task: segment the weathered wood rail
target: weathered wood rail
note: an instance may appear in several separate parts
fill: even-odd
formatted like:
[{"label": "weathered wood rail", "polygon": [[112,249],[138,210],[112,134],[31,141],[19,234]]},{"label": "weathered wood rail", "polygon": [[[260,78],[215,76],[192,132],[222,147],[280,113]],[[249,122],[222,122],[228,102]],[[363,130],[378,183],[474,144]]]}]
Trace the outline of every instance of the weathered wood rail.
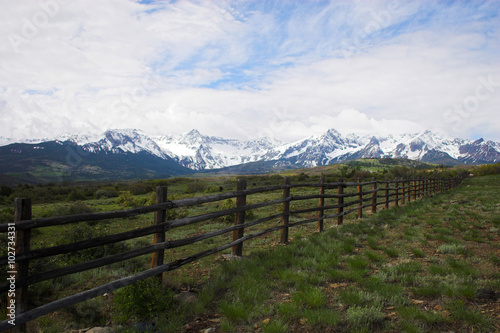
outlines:
[{"label": "weathered wood rail", "polygon": [[[23,332],[26,322],[57,310],[113,291],[150,277],[156,277],[161,281],[163,273],[176,269],[199,259],[231,248],[233,255],[242,256],[244,242],[280,230],[280,243],[289,243],[289,228],[317,222],[317,231],[323,232],[326,220],[336,219],[335,225],[341,225],[346,215],[356,213],[358,218],[362,218],[364,210],[376,214],[378,205],[388,209],[391,202],[396,206],[455,187],[465,178],[465,173],[453,178],[427,179],[399,179],[380,181],[373,179],[369,181],[345,182],[341,179],[337,182],[327,183],[323,177],[316,183],[291,184],[289,178],[285,177],[283,185],[279,185],[248,189],[245,180],[239,180],[236,191],[187,199],[167,201],[167,187],[158,187],[156,191],[157,204],[132,209],[37,219],[31,219],[31,199],[15,199],[15,217],[13,223],[0,224],[0,233],[15,232],[15,255],[0,257],[0,266],[5,267],[16,279],[0,284],[0,292],[8,295],[7,306],[14,304],[6,312],[8,318],[0,323],[0,332],[16,327]],[[120,262],[146,254],[152,254],[151,268],[136,274],[30,309],[28,307],[28,287],[40,282]],[[124,232],[62,245],[30,250],[31,229],[58,226],[88,221],[98,221],[116,218],[127,218],[151,212],[155,212],[154,225]],[[29,263],[38,259],[84,250],[141,237],[153,235],[153,244],[81,263],[33,274],[29,274]],[[164,234],[173,229],[219,218],[228,215],[235,215],[234,225],[182,239],[167,241]],[[233,236],[232,241],[172,262],[165,263],[165,250],[188,245],[231,232]],[[236,207],[167,221],[166,210],[190,207],[224,200],[236,197]],[[251,221],[245,221],[245,211],[281,204],[281,212]],[[277,199],[248,204],[246,200],[254,194],[275,193]],[[274,221],[274,225],[249,234],[243,232],[250,227]],[[319,203],[306,208],[292,209],[295,202],[310,203],[317,198]],[[307,213],[318,215],[290,223],[290,217]],[[317,188],[317,194],[292,193],[298,189],[313,191]],[[333,204],[325,204],[329,200]]]}]

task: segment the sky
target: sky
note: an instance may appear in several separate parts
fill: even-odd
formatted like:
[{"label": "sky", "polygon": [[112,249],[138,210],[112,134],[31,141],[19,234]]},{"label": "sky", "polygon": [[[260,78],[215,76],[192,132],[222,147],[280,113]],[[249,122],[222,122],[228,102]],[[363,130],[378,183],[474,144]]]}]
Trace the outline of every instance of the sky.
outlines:
[{"label": "sky", "polygon": [[100,133],[108,129],[135,128],[152,135],[179,134],[196,128],[203,134],[248,140],[265,136],[284,141],[293,141],[334,128],[344,134],[352,133],[385,135],[430,130],[451,137],[500,141],[500,1],[406,1],[400,0],[378,1],[274,1],[256,0],[214,1],[50,0],[22,1],[0,0],[0,137],[15,139],[51,138],[67,133]]}]

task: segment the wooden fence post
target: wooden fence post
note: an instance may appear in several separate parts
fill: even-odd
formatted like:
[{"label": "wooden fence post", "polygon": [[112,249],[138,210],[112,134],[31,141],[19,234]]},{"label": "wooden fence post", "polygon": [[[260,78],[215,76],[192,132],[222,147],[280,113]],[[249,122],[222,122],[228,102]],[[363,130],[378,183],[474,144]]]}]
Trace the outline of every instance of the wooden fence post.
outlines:
[{"label": "wooden fence post", "polygon": [[[282,207],[282,214],[283,212],[282,221],[282,225],[284,226],[281,230],[281,235],[280,242],[284,244],[288,244],[289,232],[289,226],[288,228],[289,220],[289,212],[290,202],[288,201],[284,201]],[[283,199],[288,199],[290,196],[290,177],[285,177],[284,179],[284,183],[285,187],[283,190]]]},{"label": "wooden fence post", "polygon": [[415,179],[413,179],[413,198],[415,202],[417,198],[417,183]]},{"label": "wooden fence post", "polygon": [[371,208],[372,214],[373,214],[377,212],[377,181],[375,177],[372,178],[373,184],[373,188],[372,188],[374,192],[372,194],[372,210]]},{"label": "wooden fence post", "polygon": [[[31,199],[27,198],[16,198],[14,203],[15,207],[14,218],[14,228],[17,221],[30,220],[32,217],[32,212]],[[14,287],[15,293],[14,298],[8,297],[7,306],[11,305],[13,300],[15,303],[15,316],[27,311],[28,299],[28,286],[24,287],[19,287]],[[14,246],[8,248],[14,248],[15,250],[16,257],[22,253],[30,251],[30,247],[31,229],[19,230],[15,229],[15,242]],[[19,279],[26,278],[29,272],[29,261],[24,261],[22,262],[17,262],[11,266],[10,262],[8,268],[9,269],[8,274],[9,278],[14,277],[14,280],[10,281],[15,283],[15,279]],[[16,325],[17,330],[21,332],[26,332],[26,324],[22,324],[18,326]],[[8,308],[7,314],[11,313]]]},{"label": "wooden fence post", "polygon": [[360,185],[361,181],[362,181],[361,178],[358,178],[357,180],[358,184],[357,188],[358,194],[357,199],[358,197],[358,219],[361,219],[363,214],[362,209],[363,202],[362,201],[363,197],[362,192],[362,185]]},{"label": "wooden fence post", "polygon": [[[324,230],[324,218],[323,220],[324,212],[324,197],[320,197],[318,206],[319,204],[318,219],[319,217],[318,226],[318,231],[321,232]],[[319,194],[323,196],[325,192],[325,188],[323,184],[325,183],[325,177],[321,175],[320,181],[321,187],[320,185]]]},{"label": "wooden fence post", "polygon": [[389,186],[389,182],[388,178],[385,178],[385,209],[388,209],[389,207],[389,192],[388,188]]},{"label": "wooden fence post", "polygon": [[[246,211],[242,211],[235,214],[235,220],[234,224],[236,225],[245,224],[245,215]],[[240,243],[232,247],[232,254],[236,256],[242,256],[243,243]],[[236,208],[241,207],[246,205],[246,195],[241,195],[236,197]],[[242,228],[233,231],[233,242],[244,236],[244,229]],[[237,191],[241,191],[246,190],[246,179],[238,179],[237,186]]]},{"label": "wooden fence post", "polygon": [[402,204],[405,205],[406,199],[405,183],[406,183],[403,177],[401,177],[402,189]]},{"label": "wooden fence post", "polygon": [[[153,253],[152,254],[151,268],[153,268],[164,264],[164,248]],[[167,202],[167,186],[156,186],[156,204]],[[158,225],[166,222],[166,210],[160,210],[155,212],[154,217],[154,225]],[[153,244],[165,242],[165,233],[166,232],[162,231],[154,234]],[[156,276],[160,283],[162,282],[162,273]]]},{"label": "wooden fence post", "polygon": [[408,202],[409,204],[411,201],[411,180],[407,180],[408,190],[407,194]]},{"label": "wooden fence post", "polygon": [[394,180],[395,184],[395,206],[399,206],[399,182],[397,176]]},{"label": "wooden fence post", "polygon": [[338,217],[337,225],[342,225],[343,223],[343,217],[344,197],[343,198],[344,191],[344,183],[343,185],[344,180],[343,178],[339,178],[338,195],[339,195],[338,202],[338,214],[340,214]]}]

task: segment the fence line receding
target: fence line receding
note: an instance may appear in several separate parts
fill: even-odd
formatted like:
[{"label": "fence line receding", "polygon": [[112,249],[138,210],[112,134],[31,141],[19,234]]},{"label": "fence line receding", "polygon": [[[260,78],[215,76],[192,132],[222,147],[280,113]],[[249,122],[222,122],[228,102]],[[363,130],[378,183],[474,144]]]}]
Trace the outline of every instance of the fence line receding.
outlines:
[{"label": "fence line receding", "polygon": [[[328,183],[323,176],[318,183],[308,183],[290,184],[290,178],[285,177],[282,185],[278,185],[248,189],[245,179],[238,180],[237,191],[171,201],[167,200],[167,187],[156,188],[156,204],[132,209],[108,212],[93,213],[37,219],[31,219],[31,199],[15,198],[15,217],[13,223],[0,224],[0,233],[7,234],[15,229],[15,259],[11,256],[0,257],[0,266],[7,267],[15,260],[15,264],[7,269],[15,274],[15,293],[12,288],[10,281],[0,284],[0,292],[8,294],[7,305],[15,303],[15,310],[7,309],[7,320],[0,322],[0,332],[13,327],[9,311],[15,315],[15,326],[25,331],[25,323],[56,310],[105,294],[153,276],[161,281],[163,273],[173,270],[210,255],[229,249],[237,256],[242,256],[244,242],[273,232],[279,232],[277,239],[282,243],[289,243],[289,228],[317,222],[317,231],[322,232],[327,224],[342,225],[346,215],[353,213],[360,219],[364,213],[376,213],[379,205],[388,210],[390,204],[396,206],[414,201],[419,198],[447,190],[460,184],[467,174],[461,174],[454,178],[377,180],[350,182],[339,181]],[[36,283],[113,264],[151,253],[151,268],[97,287],[30,309],[28,307],[28,288]],[[153,225],[132,230],[67,244],[37,249],[30,249],[31,233],[34,229],[93,221],[101,221],[116,218],[126,218],[155,212]],[[152,244],[91,260],[46,271],[30,274],[30,263],[40,259],[94,248],[146,236],[153,235]],[[222,235],[232,233],[232,241],[165,264],[165,251]],[[234,224],[185,238],[167,241],[165,235],[170,230],[228,216],[234,215]],[[209,203],[219,202],[228,199],[236,199],[236,207],[168,220],[166,211],[189,207],[196,207]],[[247,211],[273,206],[278,213],[255,219],[245,219]],[[250,199],[263,194],[275,196],[272,200],[254,202]],[[262,225],[262,229],[248,233],[249,227]],[[305,213],[313,214],[303,219]],[[301,202],[306,207],[299,207]]]}]

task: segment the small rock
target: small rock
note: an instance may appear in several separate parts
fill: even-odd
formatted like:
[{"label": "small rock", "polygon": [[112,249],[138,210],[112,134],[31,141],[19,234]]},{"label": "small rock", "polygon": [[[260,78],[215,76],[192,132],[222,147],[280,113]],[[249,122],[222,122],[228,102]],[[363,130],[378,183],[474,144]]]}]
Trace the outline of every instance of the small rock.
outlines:
[{"label": "small rock", "polygon": [[500,293],[496,293],[494,290],[488,289],[480,289],[478,290],[477,291],[476,296],[478,299],[487,300],[496,301],[499,299]]},{"label": "small rock", "polygon": [[243,257],[230,254],[224,254],[216,258],[216,261],[227,261],[238,260],[242,260],[242,258]]},{"label": "small rock", "polygon": [[87,333],[113,333],[114,331],[115,330],[111,327],[95,327],[87,331],[85,332]]},{"label": "small rock", "polygon": [[155,322],[140,322],[134,325],[134,327],[137,332],[146,332],[151,331],[153,330],[155,326]]},{"label": "small rock", "polygon": [[215,328],[212,327],[207,329],[203,332],[206,333],[214,333],[215,332]]},{"label": "small rock", "polygon": [[188,304],[197,302],[198,299],[197,298],[196,294],[195,294],[191,292],[182,292],[178,294],[173,297],[182,304]]}]

